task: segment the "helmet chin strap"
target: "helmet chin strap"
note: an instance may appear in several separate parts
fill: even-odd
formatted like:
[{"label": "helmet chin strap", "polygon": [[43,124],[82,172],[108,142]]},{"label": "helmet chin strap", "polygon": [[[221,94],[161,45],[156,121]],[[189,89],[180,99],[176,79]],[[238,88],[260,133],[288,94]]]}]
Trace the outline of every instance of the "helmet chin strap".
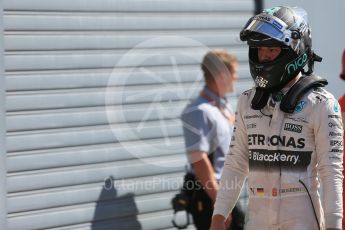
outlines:
[{"label": "helmet chin strap", "polygon": [[[323,87],[328,84],[327,80],[315,75],[305,76],[300,77],[298,81],[290,88],[288,92],[284,95],[280,104],[280,108],[283,112],[288,113],[293,113],[298,102],[303,95],[309,90],[313,88],[319,87]],[[256,110],[260,110],[265,107],[268,101],[271,92],[258,87],[257,86],[256,91],[251,104],[252,109]]]}]

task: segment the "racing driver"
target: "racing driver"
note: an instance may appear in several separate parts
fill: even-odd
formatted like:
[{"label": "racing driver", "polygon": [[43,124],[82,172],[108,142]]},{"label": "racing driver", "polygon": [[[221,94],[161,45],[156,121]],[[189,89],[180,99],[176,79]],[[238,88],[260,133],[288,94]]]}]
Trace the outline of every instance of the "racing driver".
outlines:
[{"label": "racing driver", "polygon": [[[237,201],[244,180],[248,176],[249,200],[245,229],[254,230],[291,230],[342,229],[342,172],[343,150],[343,130],[340,107],[334,96],[323,88],[327,83],[325,79],[313,74],[314,62],[323,60],[313,52],[311,30],[307,21],[307,14],[302,8],[281,6],[268,9],[250,19],[240,33],[241,40],[246,41],[249,47],[249,65],[251,75],[255,83],[255,87],[242,93],[238,102],[234,132],[222,175],[214,209],[211,230],[225,229],[224,222]],[[321,184],[322,191],[322,205],[319,190]]]}]

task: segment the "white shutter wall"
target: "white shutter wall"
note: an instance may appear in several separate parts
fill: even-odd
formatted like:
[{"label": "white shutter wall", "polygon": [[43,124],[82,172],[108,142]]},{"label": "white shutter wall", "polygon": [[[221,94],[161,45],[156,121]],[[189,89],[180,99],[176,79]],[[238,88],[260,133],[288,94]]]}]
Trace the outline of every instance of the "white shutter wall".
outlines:
[{"label": "white shutter wall", "polygon": [[[6,89],[5,85],[4,68],[4,44],[3,39],[1,39],[0,46],[0,72],[1,76],[0,81],[0,229],[7,229],[7,192],[6,183],[7,179],[6,160],[6,123],[5,119],[6,115],[6,98],[5,93]],[[3,38],[4,33],[3,28],[3,20],[0,20],[0,27],[1,33],[0,37]],[[0,14],[3,15],[3,1],[0,1]]]},{"label": "white shutter wall", "polygon": [[237,85],[237,94],[232,97],[235,107],[237,95],[251,85],[247,64],[247,48],[238,40],[238,33],[248,18],[252,15],[254,4],[252,0],[102,0],[4,0],[4,43],[5,51],[7,151],[7,194],[8,229],[171,229],[172,210],[169,202],[181,185],[186,160],[179,115],[189,100],[197,95],[202,83],[199,63],[208,48],[224,48],[236,53],[240,62],[240,79]]}]

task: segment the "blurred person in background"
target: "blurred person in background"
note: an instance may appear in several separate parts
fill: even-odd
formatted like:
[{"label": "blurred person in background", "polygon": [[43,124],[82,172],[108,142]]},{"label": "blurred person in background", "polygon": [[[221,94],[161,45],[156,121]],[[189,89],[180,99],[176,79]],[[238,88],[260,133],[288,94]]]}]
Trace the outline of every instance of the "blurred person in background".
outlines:
[{"label": "blurred person in background", "polygon": [[[201,68],[204,76],[205,84],[198,97],[189,104],[184,110],[181,116],[188,159],[191,165],[192,171],[196,178],[196,182],[192,197],[191,208],[194,224],[198,230],[209,230],[213,211],[213,207],[218,189],[218,183],[224,165],[225,155],[228,151],[234,124],[235,115],[231,106],[225,95],[234,91],[235,83],[238,78],[238,62],[236,56],[223,50],[211,50],[205,55],[201,64]],[[233,210],[230,229],[236,230],[243,229],[244,221],[244,206],[238,207]]]},{"label": "blurred person in background", "polygon": [[[343,124],[343,128],[345,131],[345,92],[339,99],[339,103],[341,107],[342,119]],[[342,71],[340,74],[340,78],[345,81],[345,50],[343,51],[342,60]],[[345,208],[344,203],[344,195],[345,193],[344,186],[343,187],[343,209]],[[343,223],[342,221],[343,227],[344,230],[345,228],[345,218],[343,218]],[[344,183],[345,173],[343,170],[343,177],[344,175],[343,181],[343,185],[344,185]],[[344,136],[343,145],[345,141],[345,134]],[[343,163],[345,162],[345,159],[344,158]],[[343,156],[345,157],[345,155]]]}]

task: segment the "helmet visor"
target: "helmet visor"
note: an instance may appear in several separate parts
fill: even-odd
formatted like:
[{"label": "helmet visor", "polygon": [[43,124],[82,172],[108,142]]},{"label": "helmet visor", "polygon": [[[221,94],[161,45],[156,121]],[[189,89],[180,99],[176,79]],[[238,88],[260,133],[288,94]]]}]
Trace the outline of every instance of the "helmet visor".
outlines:
[{"label": "helmet visor", "polygon": [[291,44],[291,31],[287,29],[287,25],[282,21],[279,19],[274,17],[270,18],[260,19],[260,17],[254,17],[254,18],[251,23],[247,24],[249,25],[244,29],[244,31],[249,32],[255,32],[263,34],[268,36],[288,46]]}]

